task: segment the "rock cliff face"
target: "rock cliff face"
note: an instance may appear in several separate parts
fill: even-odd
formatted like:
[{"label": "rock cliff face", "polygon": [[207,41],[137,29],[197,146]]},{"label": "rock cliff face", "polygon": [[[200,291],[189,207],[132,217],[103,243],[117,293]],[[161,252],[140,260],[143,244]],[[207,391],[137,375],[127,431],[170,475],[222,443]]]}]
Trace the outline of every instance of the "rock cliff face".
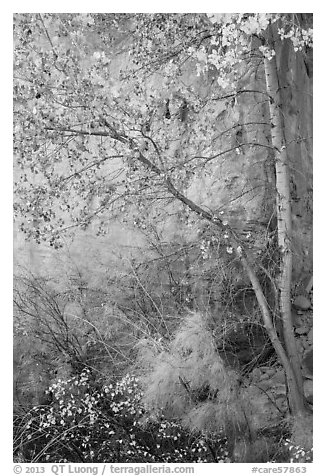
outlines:
[{"label": "rock cliff face", "polygon": [[[187,104],[187,113],[182,117],[176,112],[185,105],[179,94],[171,89],[163,89],[160,75],[153,76],[148,82],[148,89],[161,95],[163,111],[158,111],[156,120],[159,125],[161,113],[162,127],[168,127],[175,131],[176,140],[166,150],[167,155],[174,156],[200,153],[208,157],[217,157],[208,161],[204,172],[194,171],[185,192],[187,196],[197,203],[223,216],[241,235],[250,241],[252,249],[259,250],[264,244],[267,235],[274,228],[275,208],[274,179],[267,100],[264,94],[265,89],[263,68],[258,63],[243,69],[237,90],[249,90],[254,92],[240,94],[236,97],[211,101],[207,107],[195,111],[191,104]],[[310,52],[294,52],[287,41],[278,46],[280,80],[283,98],[284,125],[291,165],[292,209],[294,232],[293,243],[295,255],[294,264],[294,279],[299,280],[311,272],[312,254],[312,72]],[[91,229],[86,233],[80,232],[75,240],[68,243],[74,262],[83,262],[86,268],[100,270],[103,263],[112,262],[113,253],[121,257],[142,254],[143,240],[139,232],[131,228],[124,228],[120,222],[114,222],[108,236],[100,239],[93,234]],[[57,257],[61,253],[45,246],[25,244],[18,232],[15,238],[15,254],[17,259],[40,271],[49,273],[58,266]],[[190,64],[180,79],[202,99],[209,96],[217,98],[222,95],[217,85],[213,69],[198,77],[195,66]],[[185,228],[177,218],[168,220],[164,225],[164,239],[169,240],[178,235],[196,236],[195,227]],[[117,75],[129,65],[126,56],[121,55],[111,63],[111,70]],[[199,150],[195,140],[205,134],[210,138],[203,150]],[[169,98],[172,117],[170,122],[164,121],[165,105]],[[115,258],[113,266],[119,268],[121,260]]]},{"label": "rock cliff face", "polygon": [[[215,123],[216,131],[216,140],[212,143],[211,154],[238,147],[214,162],[214,168],[210,176],[195,180],[189,188],[189,193],[192,198],[214,210],[222,210],[232,226],[239,232],[244,234],[252,232],[259,244],[259,230],[266,234],[266,229],[272,228],[275,215],[275,182],[272,162],[274,153],[270,149],[270,128],[267,111],[267,103],[261,93],[257,92],[240,95],[235,104],[229,101],[221,102],[216,113]],[[295,53],[286,41],[280,48],[279,61],[280,83],[283,93],[283,109],[285,134],[290,162],[293,229],[294,267],[294,280],[302,278],[311,271],[312,259],[312,77],[310,53]],[[258,67],[253,71],[249,71],[239,83],[238,90],[264,91],[264,79],[262,70]]]},{"label": "rock cliff face", "polygon": [[313,134],[312,69],[312,51],[301,53],[295,53],[286,42],[282,46],[279,58],[280,84],[283,93],[284,115],[285,133],[287,141],[291,168],[293,236],[295,254],[294,273],[294,278],[302,277],[311,270],[312,264],[312,215],[313,201],[312,196],[313,184],[312,180],[313,168],[313,161],[312,138]]}]

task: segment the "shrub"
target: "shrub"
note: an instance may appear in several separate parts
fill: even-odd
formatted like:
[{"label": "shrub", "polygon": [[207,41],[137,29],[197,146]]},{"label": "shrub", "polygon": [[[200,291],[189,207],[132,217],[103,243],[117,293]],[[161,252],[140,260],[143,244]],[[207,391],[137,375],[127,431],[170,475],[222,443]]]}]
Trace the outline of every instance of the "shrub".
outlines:
[{"label": "shrub", "polygon": [[128,374],[119,381],[97,388],[91,384],[91,372],[85,369],[78,377],[58,381],[50,386],[48,393],[52,398],[52,404],[47,406],[35,406],[28,412],[15,420],[14,456],[26,462],[115,462],[213,462],[214,457],[208,442],[202,435],[186,432],[178,422],[163,420],[153,421],[145,415],[146,408],[141,404],[142,394],[137,377]]},{"label": "shrub", "polygon": [[289,452],[290,458],[290,462],[297,462],[304,463],[313,461],[313,417],[309,415],[295,418],[291,421],[291,437],[285,441],[285,446]]},{"label": "shrub", "polygon": [[[168,348],[156,353],[144,352],[143,348],[140,359],[150,356],[152,367],[144,377],[144,403],[155,411],[162,409],[164,415],[170,418],[178,418],[189,432],[200,432],[208,435],[213,439],[222,432],[227,436],[242,431],[246,424],[241,398],[239,398],[239,376],[236,371],[225,367],[224,363],[217,350],[212,333],[209,328],[207,319],[199,313],[191,313],[186,316]],[[142,362],[143,366],[148,369],[148,362]]]},{"label": "shrub", "polygon": [[288,451],[289,457],[289,461],[292,463],[308,463],[313,462],[313,448],[307,449],[299,445],[296,445],[291,442],[291,440],[286,440],[284,444],[285,447]]}]

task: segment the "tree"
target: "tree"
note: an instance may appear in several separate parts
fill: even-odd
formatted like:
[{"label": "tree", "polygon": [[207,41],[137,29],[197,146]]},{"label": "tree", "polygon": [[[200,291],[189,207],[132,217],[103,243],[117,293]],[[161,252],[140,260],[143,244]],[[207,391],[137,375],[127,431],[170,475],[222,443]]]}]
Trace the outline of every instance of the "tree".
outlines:
[{"label": "tree", "polygon": [[[311,48],[310,15],[246,14],[218,15],[185,14],[123,15],[36,14],[15,16],[15,96],[16,100],[15,143],[17,166],[22,172],[16,181],[16,214],[22,218],[21,229],[35,241],[49,240],[51,245],[59,247],[61,234],[75,227],[86,228],[94,219],[98,220],[98,233],[106,233],[109,217],[121,215],[126,207],[136,207],[145,214],[150,204],[173,199],[202,219],[211,223],[218,237],[224,237],[228,251],[237,256],[252,285],[261,311],[264,326],[286,373],[291,411],[299,417],[307,412],[302,389],[302,381],[291,321],[291,272],[292,266],[291,207],[289,165],[282,115],[282,98],[279,87],[280,66],[276,63],[284,42],[291,43],[296,52]],[[210,174],[221,157],[227,158],[232,154],[251,153],[258,149],[268,150],[271,155],[275,177],[274,195],[277,213],[278,271],[277,290],[279,307],[273,317],[255,267],[255,256],[234,227],[220,215],[189,198],[187,191],[195,175]],[[236,123],[228,129],[236,133],[236,142],[212,154],[212,141],[217,140],[220,147],[223,143],[223,131],[215,138],[217,112],[211,105],[227,101],[234,107],[241,97],[257,93],[269,106],[269,114],[258,123]],[[196,68],[207,84],[206,95],[200,95],[184,78],[186,65]],[[267,128],[267,140],[263,143],[242,140],[243,132],[256,127]],[[252,70],[265,73],[266,82],[258,81],[258,88],[245,88],[246,79]],[[282,320],[282,336],[275,325],[275,317]],[[191,120],[198,113],[199,121]]]}]

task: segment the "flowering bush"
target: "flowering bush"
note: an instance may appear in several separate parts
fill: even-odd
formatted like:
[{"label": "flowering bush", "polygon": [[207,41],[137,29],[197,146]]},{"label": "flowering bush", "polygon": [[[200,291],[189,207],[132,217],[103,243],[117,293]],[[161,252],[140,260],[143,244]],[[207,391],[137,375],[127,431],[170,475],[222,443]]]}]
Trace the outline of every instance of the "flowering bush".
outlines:
[{"label": "flowering bush", "polygon": [[[52,397],[51,405],[34,407],[26,414],[15,421],[15,444],[14,453],[25,461],[32,462],[181,462],[216,462],[216,451],[212,450],[203,435],[190,435],[176,422],[165,420],[155,421],[146,415],[146,410],[141,403],[142,395],[138,380],[135,376],[128,374],[119,381],[98,387],[91,383],[91,372],[86,369],[77,377],[73,377],[66,380],[59,379],[49,387],[47,394]],[[221,463],[226,455],[224,447],[226,443],[225,439],[221,439],[217,442]]]},{"label": "flowering bush", "polygon": [[290,455],[290,462],[293,463],[308,463],[313,462],[313,448],[312,448],[308,450],[299,445],[297,445],[293,444],[290,440],[286,440],[284,444]]}]

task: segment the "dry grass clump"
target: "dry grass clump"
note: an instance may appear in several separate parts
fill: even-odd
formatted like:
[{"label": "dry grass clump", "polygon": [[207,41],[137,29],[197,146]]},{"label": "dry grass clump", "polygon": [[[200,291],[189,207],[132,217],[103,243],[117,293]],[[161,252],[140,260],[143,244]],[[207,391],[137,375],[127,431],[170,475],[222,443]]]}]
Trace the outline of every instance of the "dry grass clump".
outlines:
[{"label": "dry grass clump", "polygon": [[238,376],[236,372],[225,367],[224,363],[217,350],[214,339],[210,330],[208,318],[198,313],[189,313],[184,319],[167,348],[163,349],[158,353],[141,351],[143,356],[150,355],[152,359],[150,372],[148,369],[148,359],[143,365],[147,369],[143,379],[145,405],[153,411],[181,420],[186,428],[191,431],[199,431],[209,434],[224,432],[231,426],[242,425],[244,417],[238,393]]}]

